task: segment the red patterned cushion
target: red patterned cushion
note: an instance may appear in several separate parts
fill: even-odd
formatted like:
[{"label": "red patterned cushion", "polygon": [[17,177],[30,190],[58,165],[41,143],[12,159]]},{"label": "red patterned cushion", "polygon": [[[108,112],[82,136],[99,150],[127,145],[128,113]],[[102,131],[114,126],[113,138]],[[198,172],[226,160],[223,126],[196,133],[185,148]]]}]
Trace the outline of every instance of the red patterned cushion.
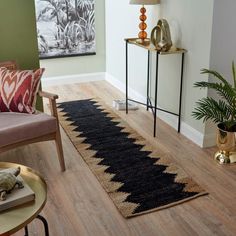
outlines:
[{"label": "red patterned cushion", "polygon": [[40,79],[45,69],[41,68],[36,70],[9,70],[6,68],[0,66],[0,112],[14,112],[29,113],[31,114],[35,112],[35,108],[34,108],[36,100],[36,94],[37,94],[40,82]]}]

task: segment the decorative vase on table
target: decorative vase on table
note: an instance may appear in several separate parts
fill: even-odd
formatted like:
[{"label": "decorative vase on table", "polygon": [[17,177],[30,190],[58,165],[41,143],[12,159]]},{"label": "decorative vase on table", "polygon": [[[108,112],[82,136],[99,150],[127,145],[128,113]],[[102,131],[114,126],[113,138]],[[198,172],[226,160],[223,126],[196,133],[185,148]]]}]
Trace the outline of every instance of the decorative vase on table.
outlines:
[{"label": "decorative vase on table", "polygon": [[168,21],[164,19],[160,19],[157,24],[158,25],[154,27],[151,33],[151,41],[154,45],[157,50],[162,51],[167,51],[171,48],[172,44],[171,36]]}]

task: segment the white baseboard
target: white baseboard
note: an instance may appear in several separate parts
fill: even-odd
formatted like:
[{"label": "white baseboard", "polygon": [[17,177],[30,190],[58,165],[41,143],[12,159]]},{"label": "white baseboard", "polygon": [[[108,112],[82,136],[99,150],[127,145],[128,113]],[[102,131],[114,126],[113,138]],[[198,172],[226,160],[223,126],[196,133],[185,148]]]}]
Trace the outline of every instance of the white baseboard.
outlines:
[{"label": "white baseboard", "polygon": [[69,75],[65,76],[49,77],[42,77],[41,81],[42,83],[42,87],[44,87],[53,86],[66,84],[81,83],[95,81],[105,80],[105,72],[101,72],[97,73],[81,74]]},{"label": "white baseboard", "polygon": [[[126,89],[125,84],[121,82],[121,81],[117,79],[113,76],[108,73],[106,73],[105,78],[105,80],[111,84],[122,92],[125,93]],[[131,88],[129,88],[129,97],[133,97],[132,98],[137,100],[143,103],[146,103],[146,98],[139,93],[134,90]]]},{"label": "white baseboard", "polygon": [[[214,146],[215,144],[215,134],[205,135],[193,128],[185,122],[181,121],[181,126],[180,133],[182,134],[199,146],[201,147],[205,147]],[[160,111],[157,112],[158,117],[171,126],[176,129],[177,129],[178,119],[176,116]],[[107,82],[108,82],[118,89],[122,92],[125,93],[125,84],[108,73],[107,72],[105,78]],[[146,97],[142,95],[134,90],[129,88],[129,97],[133,97],[132,98],[141,102],[146,103]]]},{"label": "white baseboard", "polygon": [[182,134],[189,139],[199,146],[202,147],[204,147],[204,134],[203,134],[192,127],[186,123],[185,122],[181,122],[181,128],[180,133]]}]

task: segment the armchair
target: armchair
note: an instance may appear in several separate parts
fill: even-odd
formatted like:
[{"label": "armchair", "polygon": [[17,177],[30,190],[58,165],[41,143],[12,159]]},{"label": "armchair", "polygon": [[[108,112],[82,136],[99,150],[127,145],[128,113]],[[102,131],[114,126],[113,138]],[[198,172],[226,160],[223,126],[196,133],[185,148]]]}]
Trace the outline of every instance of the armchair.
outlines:
[{"label": "armchair", "polygon": [[[58,157],[61,169],[61,171],[65,171],[65,165],[61,137],[59,124],[56,106],[56,100],[58,97],[58,95],[52,94],[47,92],[39,91],[38,94],[40,97],[44,97],[49,99],[51,115],[46,114],[41,112],[37,112],[34,114],[19,113],[11,112],[0,112],[0,153],[1,153],[14,148],[32,143],[45,141],[54,140],[56,145]],[[8,68],[13,69],[17,68],[16,62],[12,61],[0,63],[0,65]]]}]

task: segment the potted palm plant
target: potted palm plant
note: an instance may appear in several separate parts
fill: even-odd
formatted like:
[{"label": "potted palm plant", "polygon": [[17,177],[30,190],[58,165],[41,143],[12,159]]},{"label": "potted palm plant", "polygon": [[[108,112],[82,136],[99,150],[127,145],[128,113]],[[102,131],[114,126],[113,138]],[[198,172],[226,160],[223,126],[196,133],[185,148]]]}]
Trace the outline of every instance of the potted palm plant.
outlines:
[{"label": "potted palm plant", "polygon": [[232,83],[228,82],[221,74],[213,70],[202,69],[201,74],[207,74],[212,76],[216,80],[213,82],[205,82],[203,81],[194,83],[194,87],[203,88],[207,88],[215,90],[218,96],[218,98],[209,97],[203,98],[196,102],[197,106],[192,113],[193,117],[198,120],[203,119],[203,122],[210,120],[217,124],[218,129],[217,132],[217,144],[219,151],[215,154],[215,158],[219,163],[223,164],[228,163],[232,163],[236,161],[236,97],[236,79],[235,66],[233,61],[232,63],[232,70],[233,78]]}]

